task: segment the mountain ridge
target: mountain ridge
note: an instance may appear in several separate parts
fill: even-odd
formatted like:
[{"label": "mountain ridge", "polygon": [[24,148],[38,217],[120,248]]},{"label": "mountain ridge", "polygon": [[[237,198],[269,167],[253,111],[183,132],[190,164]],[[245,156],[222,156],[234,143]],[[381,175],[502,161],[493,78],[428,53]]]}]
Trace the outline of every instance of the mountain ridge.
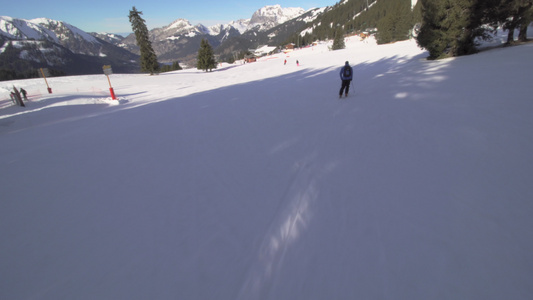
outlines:
[{"label": "mountain ridge", "polygon": [[[140,53],[134,34],[123,36],[117,34],[86,32],[71,24],[46,18],[38,18],[29,20],[2,16],[0,20],[0,69],[13,70],[17,72],[45,67],[59,70],[71,75],[100,73],[102,64],[112,64],[115,71],[128,73],[139,72],[138,62]],[[288,36],[287,31],[293,31],[295,27],[287,27],[282,30],[276,28],[315,9],[305,10],[301,8],[284,8],[278,5],[260,7],[249,19],[242,19],[206,27],[202,24],[193,25],[186,19],[178,18],[166,26],[150,30],[150,37],[160,63],[170,63],[176,61],[184,61],[189,65],[193,65],[196,53],[202,39],[206,39],[215,50],[218,56],[234,56],[234,52],[241,52],[271,42],[276,46]],[[9,44],[11,46],[9,56],[4,53]]]},{"label": "mountain ridge", "polygon": [[12,73],[29,73],[25,76],[32,77],[38,68],[49,68],[72,75],[83,74],[94,74],[102,72],[102,66],[106,64],[112,64],[117,72],[133,73],[138,71],[138,62],[139,56],[115,45],[92,35],[68,23],[45,18],[40,18],[28,20],[1,16],[0,21],[0,69],[6,70]]},{"label": "mountain ridge", "polygon": [[[160,62],[165,63],[169,63],[180,60],[192,65],[196,53],[202,39],[207,39],[217,54],[228,54],[226,50],[228,47],[221,49],[217,49],[218,47],[236,39],[243,38],[239,43],[244,45],[237,50],[244,51],[256,47],[271,40],[266,32],[306,13],[316,9],[305,10],[302,8],[284,8],[279,5],[269,5],[259,9],[248,19],[241,19],[224,24],[219,24],[207,27],[202,24],[193,25],[187,20],[182,18],[177,19],[166,26],[153,29],[149,31],[152,44]],[[139,48],[136,44],[135,34],[131,34],[116,44],[136,54],[140,54]],[[280,41],[276,41],[276,45],[280,43]]]}]

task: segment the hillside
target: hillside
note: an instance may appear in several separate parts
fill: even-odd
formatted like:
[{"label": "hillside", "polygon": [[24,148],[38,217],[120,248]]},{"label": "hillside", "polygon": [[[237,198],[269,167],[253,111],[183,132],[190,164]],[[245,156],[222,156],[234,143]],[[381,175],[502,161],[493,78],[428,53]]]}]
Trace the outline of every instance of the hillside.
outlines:
[{"label": "hillside", "polygon": [[48,68],[56,73],[60,73],[72,75],[81,74],[101,74],[103,65],[114,65],[115,71],[129,73],[138,72],[138,56],[109,42],[93,36],[65,22],[42,18],[29,20],[0,16],[0,80],[37,77],[37,68]]},{"label": "hillside", "polygon": [[[533,44],[495,49],[470,56],[430,62],[413,40],[378,46],[374,40],[347,39],[347,49],[329,52],[326,44],[265,58],[255,63],[224,65],[210,74],[191,69],[153,76],[138,74],[118,74],[109,76],[119,101],[111,100],[105,75],[49,78],[54,94],[48,94],[43,79],[0,82],[0,250],[0,299],[443,299],[531,299],[533,292],[531,266],[533,262],[533,185],[533,111],[532,92]],[[349,59],[355,73],[350,97],[338,100],[339,69]],[[7,92],[14,86],[23,87],[30,93],[26,108],[12,106]]]},{"label": "hillside", "polygon": [[[176,61],[182,62],[186,65],[194,66],[196,62],[196,57],[202,39],[206,39],[216,51],[219,61],[225,61],[231,57],[266,44],[279,46],[290,35],[295,33],[302,25],[300,21],[298,26],[284,25],[303,15],[309,16],[308,12],[301,8],[283,8],[279,5],[268,5],[259,9],[248,19],[243,19],[224,24],[207,27],[201,24],[193,26],[188,20],[182,19],[176,20],[167,26],[150,30],[150,36],[154,50],[162,63],[170,63]],[[134,53],[139,54],[140,52],[133,33],[124,39],[115,43]]]}]

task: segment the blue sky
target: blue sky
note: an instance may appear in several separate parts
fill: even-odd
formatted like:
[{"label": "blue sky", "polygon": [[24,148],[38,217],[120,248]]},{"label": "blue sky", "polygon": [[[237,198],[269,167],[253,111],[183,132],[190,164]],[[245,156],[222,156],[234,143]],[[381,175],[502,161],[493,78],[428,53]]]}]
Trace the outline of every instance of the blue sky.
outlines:
[{"label": "blue sky", "polygon": [[180,0],[176,1],[162,0],[158,1],[140,0],[129,1],[121,0],[90,0],[86,1],[60,0],[25,0],[21,1],[5,0],[0,0],[1,15],[22,19],[47,18],[66,22],[88,32],[99,32],[122,33],[130,32],[131,28],[128,18],[129,11],[134,6],[141,11],[149,29],[166,26],[176,19],[183,18],[188,20],[194,25],[201,23],[208,26],[240,19],[250,18],[255,11],[264,6],[278,4],[284,7],[301,7],[305,9],[334,5],[339,0],[298,0],[276,1],[242,0],[229,0],[225,1],[215,0]]}]

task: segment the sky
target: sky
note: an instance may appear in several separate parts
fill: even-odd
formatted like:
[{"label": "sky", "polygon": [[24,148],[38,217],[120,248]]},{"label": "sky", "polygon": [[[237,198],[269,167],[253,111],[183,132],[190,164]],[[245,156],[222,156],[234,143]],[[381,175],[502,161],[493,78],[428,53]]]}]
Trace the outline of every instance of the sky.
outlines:
[{"label": "sky", "polygon": [[26,0],[22,6],[11,0],[0,0],[1,15],[22,19],[47,18],[66,22],[88,32],[131,33],[131,28],[128,18],[129,12],[133,6],[143,13],[148,29],[156,28],[165,26],[180,18],[187,19],[194,25],[200,23],[207,26],[227,23],[234,20],[250,18],[255,11],[265,6],[278,4],[284,7],[301,7],[305,9],[334,5],[338,1],[332,0],[300,0],[278,1],[240,0],[219,1],[215,0],[193,1],[173,1],[165,0],[156,2],[147,0],[126,1],[122,0],[106,1],[102,0],[86,1],[56,0],[43,1],[33,0]]}]

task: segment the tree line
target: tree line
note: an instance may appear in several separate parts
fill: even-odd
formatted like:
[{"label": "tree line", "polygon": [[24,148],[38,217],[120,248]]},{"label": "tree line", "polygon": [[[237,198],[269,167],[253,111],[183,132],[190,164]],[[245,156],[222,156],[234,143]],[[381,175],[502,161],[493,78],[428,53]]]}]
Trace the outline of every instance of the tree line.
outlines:
[{"label": "tree line", "polygon": [[302,38],[297,35],[293,35],[288,41],[294,43],[299,39],[299,44],[304,46],[318,40],[326,40],[338,38],[341,35],[351,35],[366,32],[377,32],[376,37],[378,44],[388,43],[408,39],[415,24],[421,20],[419,4],[411,10],[411,0],[350,0],[337,3],[311,24],[312,31],[307,32]]},{"label": "tree line", "polygon": [[[35,78],[39,78],[39,73],[38,71],[40,67],[48,67],[46,64],[33,62],[28,60],[20,59],[21,53],[24,51],[33,51],[39,53],[38,49],[36,45],[25,45],[21,47],[15,47],[12,41],[4,41],[0,38],[0,42],[4,48],[4,51],[0,55],[0,81]],[[52,76],[63,76],[67,74],[64,71],[48,68]],[[47,41],[43,42],[43,47],[47,47],[50,42]]]},{"label": "tree line", "polygon": [[[415,6],[411,8],[411,0],[349,0],[337,3],[311,24],[312,31],[308,32],[302,37],[297,34],[291,36],[287,42],[297,43],[304,46],[318,40],[326,40],[333,39],[338,41],[340,35],[350,35],[365,32],[374,33],[378,44],[389,43],[408,39],[415,36],[420,47],[428,50],[431,59],[475,53],[480,40],[488,40],[499,27],[508,31],[507,44],[514,44],[514,35],[517,30],[519,42],[527,40],[527,27],[533,20],[533,0],[419,0]],[[344,47],[340,43],[334,42],[334,48]]]},{"label": "tree line", "polygon": [[495,32],[499,26],[508,31],[507,44],[513,44],[515,30],[519,30],[519,40],[524,42],[527,38],[527,28],[533,19],[533,0],[421,0],[422,20],[420,31],[417,38],[419,46],[428,50],[431,59],[471,54],[477,52],[478,40],[486,40],[491,38],[490,34]]}]

